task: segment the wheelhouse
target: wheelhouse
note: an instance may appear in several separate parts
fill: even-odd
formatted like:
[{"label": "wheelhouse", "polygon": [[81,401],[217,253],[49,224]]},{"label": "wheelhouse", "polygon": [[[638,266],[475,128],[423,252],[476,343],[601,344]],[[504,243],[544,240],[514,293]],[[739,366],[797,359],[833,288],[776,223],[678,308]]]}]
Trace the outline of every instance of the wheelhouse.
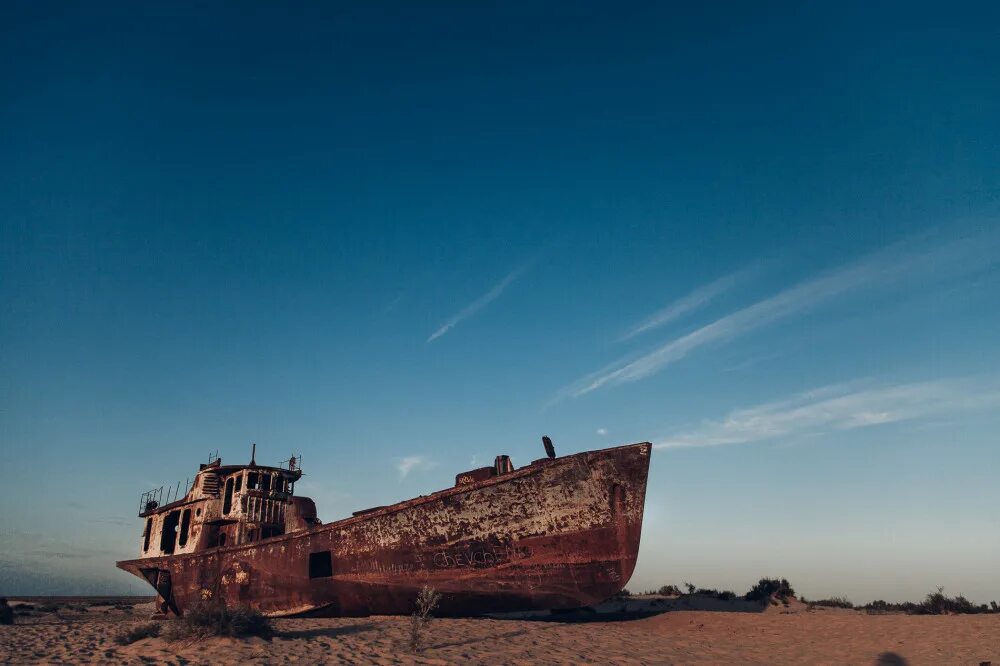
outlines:
[{"label": "wheelhouse", "polygon": [[145,519],[140,548],[140,558],[190,553],[216,548],[253,543],[303,529],[319,523],[312,500],[294,496],[294,485],[302,476],[301,467],[293,457],[276,467],[257,465],[253,460],[247,465],[223,465],[219,457],[201,466],[193,481],[181,497],[161,505],[162,488],[144,494],[141,499],[139,516]]}]

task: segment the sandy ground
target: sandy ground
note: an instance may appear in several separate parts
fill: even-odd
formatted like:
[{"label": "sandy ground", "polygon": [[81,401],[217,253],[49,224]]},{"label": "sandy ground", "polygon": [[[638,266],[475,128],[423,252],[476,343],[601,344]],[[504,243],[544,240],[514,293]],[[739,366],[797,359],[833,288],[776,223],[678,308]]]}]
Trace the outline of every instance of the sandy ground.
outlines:
[{"label": "sandy ground", "polygon": [[263,664],[355,663],[360,664],[546,664],[551,663],[624,664],[978,664],[988,662],[1000,666],[1000,615],[931,616],[873,615],[836,609],[810,610],[798,603],[788,608],[773,607],[762,613],[674,610],[643,619],[573,623],[500,619],[434,619],[427,630],[427,649],[415,654],[408,645],[409,617],[379,617],[348,619],[287,619],[274,621],[276,636],[271,640],[218,638],[179,643],[151,637],[122,648],[112,640],[119,630],[149,620],[152,605],[140,605],[130,609],[97,607],[20,616],[16,626],[0,626],[0,663]]}]

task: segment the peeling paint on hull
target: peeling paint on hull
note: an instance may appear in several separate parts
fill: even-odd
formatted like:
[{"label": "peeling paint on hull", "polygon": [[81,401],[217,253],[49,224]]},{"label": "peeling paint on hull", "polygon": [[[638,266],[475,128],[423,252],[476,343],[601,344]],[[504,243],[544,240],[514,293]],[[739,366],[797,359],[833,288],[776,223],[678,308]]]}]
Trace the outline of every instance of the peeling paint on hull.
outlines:
[{"label": "peeling paint on hull", "polygon": [[[459,486],[346,519],[246,545],[214,548],[203,552],[121,561],[116,566],[149,581],[160,590],[165,605],[178,614],[205,594],[220,595],[230,604],[249,604],[272,616],[311,614],[346,616],[410,613],[419,589],[426,584],[443,593],[439,614],[468,615],[518,610],[572,608],[600,602],[623,588],[634,570],[639,545],[651,445],[643,443],[540,461],[498,477]],[[309,564],[329,552],[329,571]]]}]

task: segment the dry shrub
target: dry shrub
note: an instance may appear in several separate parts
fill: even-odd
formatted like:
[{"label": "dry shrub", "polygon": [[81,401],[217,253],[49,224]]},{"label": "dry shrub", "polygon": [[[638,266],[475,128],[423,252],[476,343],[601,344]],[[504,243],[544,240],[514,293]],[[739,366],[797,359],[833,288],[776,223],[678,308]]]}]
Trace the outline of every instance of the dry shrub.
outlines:
[{"label": "dry shrub", "polygon": [[721,591],[713,588],[698,588],[695,592],[695,594],[708,596],[723,601],[730,601],[734,600],[738,597],[734,592],[726,590]]},{"label": "dry shrub", "polygon": [[954,597],[949,597],[943,593],[943,587],[938,587],[936,592],[929,593],[923,602],[917,606],[917,614],[924,614],[976,614],[990,611],[986,605],[977,606],[961,594]]},{"label": "dry shrub", "polygon": [[895,603],[882,600],[875,600],[861,607],[869,614],[902,613],[921,615],[959,614],[968,614],[993,613],[1000,612],[1000,607],[995,601],[990,605],[985,604],[977,605],[961,595],[950,597],[944,594],[943,588],[939,587],[936,592],[929,593],[923,601],[918,603],[910,602]]},{"label": "dry shrub", "polygon": [[425,585],[418,595],[416,602],[416,608],[411,617],[410,636],[410,647],[412,651],[417,652],[424,650],[425,635],[432,616],[432,612],[437,606],[441,598],[441,594]]},{"label": "dry shrub", "polygon": [[221,636],[243,637],[248,636],[258,636],[269,640],[274,633],[269,619],[259,611],[247,606],[228,607],[223,601],[210,599],[196,602],[185,610],[183,615],[170,623],[165,636],[170,640],[179,640],[192,637]]},{"label": "dry shrub", "polygon": [[[831,597],[831,598],[812,601],[807,602],[810,607],[825,607],[849,609],[853,609],[855,606],[851,601],[844,597]],[[806,601],[803,598],[802,601]]]},{"label": "dry shrub", "polygon": [[756,585],[747,592],[744,598],[749,601],[757,601],[765,605],[778,600],[787,604],[788,598],[793,597],[795,593],[789,582],[785,578],[780,579],[762,578]]}]

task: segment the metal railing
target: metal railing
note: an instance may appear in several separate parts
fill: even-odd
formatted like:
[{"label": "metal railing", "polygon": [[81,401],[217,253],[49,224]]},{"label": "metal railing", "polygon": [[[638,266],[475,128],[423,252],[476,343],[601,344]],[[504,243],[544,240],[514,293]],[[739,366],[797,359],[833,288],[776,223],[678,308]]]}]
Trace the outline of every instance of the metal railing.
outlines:
[{"label": "metal railing", "polygon": [[164,485],[142,493],[140,497],[139,510],[139,514],[154,510],[159,507],[169,504],[187,495],[192,487],[190,479],[185,479],[183,489],[183,495],[181,492],[181,483],[179,480],[176,486],[170,486],[166,488],[166,494],[164,497]]},{"label": "metal railing", "polygon": [[279,469],[302,472],[302,456],[300,452],[298,455],[292,455],[289,459],[281,461],[278,464]]},{"label": "metal railing", "polygon": [[[168,486],[164,495],[164,485],[140,494],[139,513],[141,514],[171,503],[185,496],[193,487],[193,480],[186,479],[183,486],[183,492],[180,480],[175,486]],[[279,469],[302,472],[302,457],[301,453],[278,463]],[[218,450],[210,453],[208,459],[210,465],[220,459]]]}]

